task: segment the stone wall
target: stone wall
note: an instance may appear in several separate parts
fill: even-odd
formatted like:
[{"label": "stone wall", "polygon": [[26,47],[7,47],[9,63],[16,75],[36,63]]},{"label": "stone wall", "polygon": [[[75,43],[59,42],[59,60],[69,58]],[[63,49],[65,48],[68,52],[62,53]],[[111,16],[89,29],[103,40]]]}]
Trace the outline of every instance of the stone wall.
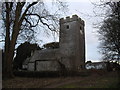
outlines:
[{"label": "stone wall", "polygon": [[61,62],[65,64],[66,68],[68,68],[70,70],[76,70],[81,69],[82,66],[83,68],[85,61],[85,46],[84,41],[85,43],[84,30],[84,21],[76,15],[73,15],[72,18],[68,17],[65,18],[67,19],[60,19],[60,44],[59,43],[60,47],[61,61]]},{"label": "stone wall", "polygon": [[27,70],[30,71],[35,71],[35,62],[29,62],[28,65]]},{"label": "stone wall", "polygon": [[29,62],[28,65],[28,70],[33,71],[55,71],[60,69],[60,64],[59,66],[58,60],[60,56],[59,51],[59,49],[45,49],[43,50],[36,50],[31,57]]},{"label": "stone wall", "polygon": [[60,71],[61,68],[59,64],[56,60],[47,60],[49,61],[45,60],[47,61],[43,61],[39,60],[41,61],[36,61],[36,71]]},{"label": "stone wall", "polygon": [[52,59],[58,59],[60,57],[59,50],[60,49],[45,49],[43,50],[36,50],[31,57],[30,61],[28,62],[33,62],[37,60],[52,60],[50,59],[54,60]]}]

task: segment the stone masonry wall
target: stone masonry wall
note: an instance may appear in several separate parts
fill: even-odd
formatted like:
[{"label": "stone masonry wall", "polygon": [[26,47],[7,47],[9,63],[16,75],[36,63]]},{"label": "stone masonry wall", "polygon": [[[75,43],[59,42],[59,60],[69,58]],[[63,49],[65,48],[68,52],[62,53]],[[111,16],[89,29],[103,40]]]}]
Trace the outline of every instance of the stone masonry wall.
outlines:
[{"label": "stone masonry wall", "polygon": [[60,21],[60,46],[61,62],[65,64],[66,68],[68,68],[68,70],[74,70],[72,71],[76,70],[81,69],[81,65],[83,65],[85,61],[85,54],[84,56],[85,51],[82,50],[85,50],[84,41],[85,43],[84,32],[84,21],[76,15],[75,15],[73,16],[71,17],[73,18],[67,17],[65,18],[67,19],[63,19],[63,17]]},{"label": "stone masonry wall", "polygon": [[30,59],[28,66],[28,70],[33,71],[53,71],[60,70],[60,66],[58,62],[60,56],[59,51],[59,49],[46,49],[42,50],[37,50],[35,51]]}]

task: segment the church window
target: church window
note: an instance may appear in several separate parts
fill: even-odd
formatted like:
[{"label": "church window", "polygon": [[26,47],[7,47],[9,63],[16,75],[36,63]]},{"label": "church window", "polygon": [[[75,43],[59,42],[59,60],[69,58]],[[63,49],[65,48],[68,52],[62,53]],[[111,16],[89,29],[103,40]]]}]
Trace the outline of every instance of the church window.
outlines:
[{"label": "church window", "polygon": [[82,27],[80,25],[80,30],[82,30]]},{"label": "church window", "polygon": [[69,29],[69,25],[66,25],[66,28]]}]

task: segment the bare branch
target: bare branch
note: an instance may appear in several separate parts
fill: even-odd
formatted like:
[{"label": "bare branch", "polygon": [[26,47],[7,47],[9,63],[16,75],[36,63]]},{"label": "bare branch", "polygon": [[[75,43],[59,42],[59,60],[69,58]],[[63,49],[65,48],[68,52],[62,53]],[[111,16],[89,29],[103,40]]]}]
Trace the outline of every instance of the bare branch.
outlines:
[{"label": "bare branch", "polygon": [[[31,16],[29,15],[37,16],[42,24],[48,27],[48,29],[52,30],[50,31],[56,31],[54,29],[50,28],[50,25],[54,26],[52,24],[48,24],[46,23],[42,20],[43,18],[46,19],[46,16],[41,16],[37,14],[25,14],[27,15]],[[29,21],[28,23],[31,25],[31,23]],[[46,15],[49,16],[53,16],[51,15]]]},{"label": "bare branch", "polygon": [[0,42],[5,42],[5,40],[0,40]]},{"label": "bare branch", "polygon": [[31,27],[36,27],[38,25],[39,21],[38,19],[37,22],[35,25],[32,25],[32,24],[26,17],[25,20],[28,24],[29,22],[30,27],[33,28]]},{"label": "bare branch", "polygon": [[27,12],[29,9],[30,8],[34,5],[38,3],[39,2],[32,2],[34,3],[30,4],[29,5],[24,12],[19,22],[20,26],[21,25],[23,20],[24,20],[25,17]]}]

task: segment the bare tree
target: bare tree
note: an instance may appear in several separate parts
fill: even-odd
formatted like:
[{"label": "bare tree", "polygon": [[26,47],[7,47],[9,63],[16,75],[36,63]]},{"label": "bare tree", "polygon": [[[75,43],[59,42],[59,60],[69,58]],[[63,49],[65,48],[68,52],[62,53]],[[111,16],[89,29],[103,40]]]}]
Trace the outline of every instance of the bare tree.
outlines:
[{"label": "bare tree", "polygon": [[100,25],[99,23],[97,28],[99,28],[98,32],[99,34],[99,40],[101,41],[100,44],[99,49],[100,47],[100,54],[101,52],[103,56],[103,60],[115,60],[119,61],[120,59],[120,45],[119,47],[120,43],[120,1],[118,2],[114,2],[111,0],[107,2],[102,2],[98,5],[99,4],[94,4],[98,7],[103,7],[101,8],[105,11],[103,15],[103,13],[94,13],[97,15],[102,16],[104,17],[102,22],[101,23]]},{"label": "bare tree", "polygon": [[62,8],[66,7],[60,0],[56,1],[57,5],[59,5],[58,10],[54,14],[49,12],[46,7],[44,2],[43,1],[37,2],[4,2],[2,5],[2,16],[4,23],[5,41],[5,45],[4,52],[5,52],[3,68],[3,75],[4,77],[8,77],[10,78],[14,76],[12,70],[12,63],[14,55],[15,46],[19,38],[25,38],[29,40],[31,40],[34,36],[34,35],[36,28],[40,27],[39,30],[40,30],[42,26],[48,27],[47,28],[51,31],[58,32],[58,29],[56,29],[56,25],[58,25],[58,16],[60,15],[58,11],[59,10],[64,9]]}]

